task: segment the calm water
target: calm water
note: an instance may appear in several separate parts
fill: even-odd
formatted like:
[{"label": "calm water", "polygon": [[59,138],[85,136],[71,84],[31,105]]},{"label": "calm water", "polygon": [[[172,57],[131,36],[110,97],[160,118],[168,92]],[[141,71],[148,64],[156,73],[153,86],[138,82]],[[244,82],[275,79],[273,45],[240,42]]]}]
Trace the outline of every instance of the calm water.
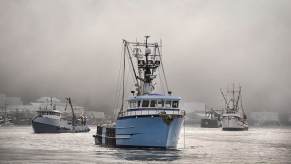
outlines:
[{"label": "calm water", "polygon": [[181,134],[179,146],[179,150],[173,151],[151,150],[121,149],[116,149],[106,148],[95,145],[92,136],[97,130],[93,127],[90,133],[64,134],[33,134],[31,127],[0,127],[0,163],[291,163],[291,128],[252,128],[248,131],[236,132],[221,131],[221,129],[204,129],[197,127],[186,127],[186,147],[183,146],[183,133]]}]

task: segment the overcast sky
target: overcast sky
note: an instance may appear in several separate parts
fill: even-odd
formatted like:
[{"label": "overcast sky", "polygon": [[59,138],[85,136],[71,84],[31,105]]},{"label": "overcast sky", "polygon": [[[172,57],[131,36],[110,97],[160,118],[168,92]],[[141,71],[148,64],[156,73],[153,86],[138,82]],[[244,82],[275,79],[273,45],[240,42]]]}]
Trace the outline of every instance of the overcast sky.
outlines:
[{"label": "overcast sky", "polygon": [[163,41],[163,48],[164,62],[169,85],[174,94],[182,97],[187,102],[198,101],[212,105],[223,104],[219,91],[220,88],[225,88],[234,82],[242,84],[244,101],[247,111],[291,111],[291,8],[291,0],[230,0],[210,1],[204,0],[198,1],[162,1],[150,0],[138,1],[134,0],[114,1],[106,0],[102,1],[94,0],[0,0],[0,93],[4,93],[10,96],[20,96],[27,102],[34,100],[41,96],[54,96],[61,97],[70,96],[81,104],[94,107],[99,110],[110,110],[113,106],[113,100],[120,63],[122,38],[133,42],[137,39],[142,41],[145,34],[151,35],[150,41]]}]

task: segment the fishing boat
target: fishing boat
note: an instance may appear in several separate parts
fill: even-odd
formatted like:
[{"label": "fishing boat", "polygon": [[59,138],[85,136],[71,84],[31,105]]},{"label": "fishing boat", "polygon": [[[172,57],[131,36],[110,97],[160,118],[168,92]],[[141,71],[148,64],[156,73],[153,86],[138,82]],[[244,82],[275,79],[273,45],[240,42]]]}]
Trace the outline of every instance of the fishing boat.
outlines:
[{"label": "fishing boat", "polygon": [[220,110],[215,110],[215,109],[211,107],[209,110],[205,104],[205,114],[204,118],[201,119],[201,127],[204,128],[218,128],[222,126],[221,123],[222,111]]},{"label": "fishing boat", "polygon": [[241,92],[241,87],[239,86],[236,90],[234,84],[232,90],[228,90],[226,95],[222,90],[223,89],[220,90],[225,102],[225,109],[224,113],[222,117],[222,129],[226,131],[233,131],[248,130],[248,126],[247,117],[244,109],[243,108]]},{"label": "fishing boat", "polygon": [[72,115],[71,119],[63,118],[62,117],[62,112],[56,110],[56,104],[54,104],[52,99],[51,97],[50,103],[46,103],[42,108],[41,105],[38,111],[37,110],[37,114],[32,120],[32,126],[35,133],[72,133],[85,132],[89,132],[90,130],[88,126],[86,121],[87,117],[83,115],[79,116],[79,118],[77,118],[74,112],[74,109],[71,100],[71,98],[66,98],[66,103],[65,112],[68,104],[69,104],[71,108],[71,111]]},{"label": "fishing boat", "polygon": [[[128,148],[151,148],[172,149],[176,149],[182,125],[184,121],[185,111],[180,109],[180,105],[181,97],[175,96],[169,91],[163,66],[160,49],[161,45],[157,42],[153,43],[149,43],[148,40],[149,36],[145,36],[145,42],[130,42],[123,39],[123,71],[121,105],[115,124],[110,126],[98,126],[96,135],[94,135],[96,144],[101,144],[105,145],[111,144],[115,147]],[[131,95],[125,101],[125,82],[126,58],[127,58],[134,77],[135,90],[130,92]],[[156,92],[155,80],[157,76],[157,72],[161,72],[163,75],[159,85],[165,87],[167,91],[160,93]]]},{"label": "fishing boat", "polygon": [[7,110],[7,104],[3,104],[5,105],[2,105],[2,113],[0,115],[0,127],[14,126],[14,123],[10,122],[13,120],[9,117]]}]

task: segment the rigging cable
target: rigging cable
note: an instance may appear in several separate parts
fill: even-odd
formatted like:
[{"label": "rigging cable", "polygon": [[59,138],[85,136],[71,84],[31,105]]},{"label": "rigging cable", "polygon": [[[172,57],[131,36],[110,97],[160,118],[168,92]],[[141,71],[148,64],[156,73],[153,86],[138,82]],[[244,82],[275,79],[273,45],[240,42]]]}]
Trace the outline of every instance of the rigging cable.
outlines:
[{"label": "rigging cable", "polygon": [[117,117],[119,102],[120,99],[119,99],[121,91],[120,92],[121,88],[121,82],[120,84],[121,79],[122,63],[121,65],[122,61],[123,51],[124,46],[122,46],[120,55],[119,64],[120,62],[119,67],[116,80],[115,89],[113,100],[114,104],[113,118]]},{"label": "rigging cable", "polygon": [[161,66],[163,74],[165,81],[167,91],[169,91],[168,85],[165,73],[163,64],[162,59],[162,57],[159,46],[158,49],[157,47],[160,58]]}]

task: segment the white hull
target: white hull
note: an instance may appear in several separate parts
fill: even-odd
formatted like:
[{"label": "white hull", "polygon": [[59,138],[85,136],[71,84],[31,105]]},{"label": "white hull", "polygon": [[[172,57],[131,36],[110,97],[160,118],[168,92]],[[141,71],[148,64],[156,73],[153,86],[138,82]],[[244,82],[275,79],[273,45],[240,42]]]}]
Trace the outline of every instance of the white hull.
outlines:
[{"label": "white hull", "polygon": [[222,129],[225,130],[248,130],[248,125],[247,121],[240,117],[237,117],[237,115],[229,115],[225,116],[225,114],[222,119]]}]

